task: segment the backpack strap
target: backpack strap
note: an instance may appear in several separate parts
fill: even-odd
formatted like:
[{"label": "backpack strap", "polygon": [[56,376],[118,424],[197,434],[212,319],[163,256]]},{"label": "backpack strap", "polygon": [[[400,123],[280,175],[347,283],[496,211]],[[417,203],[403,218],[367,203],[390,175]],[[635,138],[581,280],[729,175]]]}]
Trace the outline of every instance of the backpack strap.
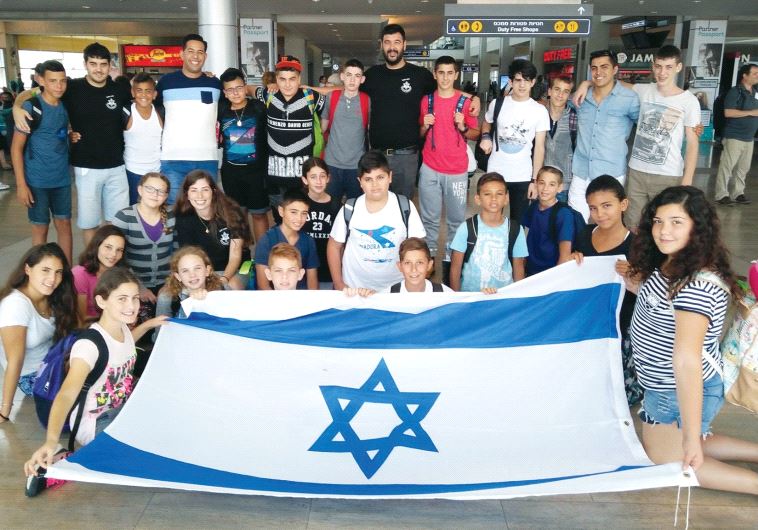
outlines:
[{"label": "backpack strap", "polygon": [[31,106],[31,120],[28,122],[31,133],[40,127],[43,115],[43,108],[39,98],[41,96],[32,96],[28,101]]},{"label": "backpack strap", "polygon": [[390,287],[390,293],[400,293],[401,287],[401,282],[398,282]]},{"label": "backpack strap", "polygon": [[[434,110],[434,92],[427,95],[427,114],[433,114]],[[426,132],[425,138],[431,134],[431,146],[432,150],[436,150],[435,140],[435,136],[433,130],[433,125],[430,125]]]},{"label": "backpack strap", "polygon": [[576,147],[578,130],[578,119],[576,111],[573,107],[569,107],[569,130],[571,139],[572,147],[572,151],[574,151]]},{"label": "backpack strap", "polygon": [[306,87],[302,89],[306,99],[307,103],[312,115],[316,115],[315,104],[315,100],[313,92],[310,88]]},{"label": "backpack strap", "polygon": [[472,254],[477,241],[478,233],[478,217],[479,216],[475,215],[466,220],[467,236],[467,245],[466,250],[464,254],[463,260],[463,264],[468,262]]},{"label": "backpack strap", "polygon": [[324,133],[330,130],[332,127],[334,117],[339,100],[342,94],[342,90],[337,89],[331,92],[330,97],[330,103],[328,117],[328,126]]},{"label": "backpack strap", "polygon": [[499,144],[497,138],[498,138],[497,131],[497,126],[498,118],[504,102],[504,95],[502,95],[496,99],[496,101],[493,116],[493,127],[494,127],[492,135],[495,147],[495,150],[499,150]]},{"label": "backpack strap", "polygon": [[82,332],[77,341],[82,340],[89,340],[96,345],[98,353],[98,358],[93,368],[87,376],[80,392],[73,405],[71,410],[78,405],[79,405],[73,426],[70,431],[68,451],[74,451],[74,446],[75,438],[79,428],[83,414],[83,410],[87,395],[91,387],[102,375],[107,365],[109,358],[109,354],[108,347],[102,335],[96,330],[92,328],[88,328]]},{"label": "backpack strap", "polygon": [[355,205],[357,198],[348,198],[345,203],[343,207],[343,215],[346,228],[345,245],[347,244],[347,241],[350,235],[350,221],[353,215]]},{"label": "backpack strap", "polygon": [[364,92],[359,92],[359,98],[360,102],[363,121],[364,129],[368,129],[369,122],[370,104],[370,99],[368,94]]},{"label": "backpack strap", "polygon": [[441,284],[435,282],[431,282],[432,284],[433,292],[438,293],[443,292],[443,289]]},{"label": "backpack strap", "polygon": [[509,225],[508,253],[508,257],[512,263],[513,257],[513,250],[521,228],[519,223],[514,223],[512,219],[507,218],[508,219]]},{"label": "backpack strap", "polygon": [[[564,207],[568,206],[567,204],[559,201],[551,208],[549,215],[548,225],[549,233],[551,241],[557,245],[558,242],[557,219],[558,211]],[[537,201],[534,202],[537,204]]]},{"label": "backpack strap", "polygon": [[406,231],[406,238],[409,237],[409,220],[411,211],[410,206],[410,202],[408,198],[404,195],[396,194],[398,205],[400,209],[403,221]]}]

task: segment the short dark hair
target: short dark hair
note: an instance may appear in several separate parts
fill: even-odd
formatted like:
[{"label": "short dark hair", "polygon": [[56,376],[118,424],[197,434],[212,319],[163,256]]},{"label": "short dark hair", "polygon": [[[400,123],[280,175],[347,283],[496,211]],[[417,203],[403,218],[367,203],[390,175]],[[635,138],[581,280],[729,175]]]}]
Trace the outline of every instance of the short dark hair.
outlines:
[{"label": "short dark hair", "polygon": [[358,68],[362,71],[365,71],[365,67],[361,61],[355,58],[351,58],[345,62],[343,68],[343,72],[346,68],[350,67],[354,67]]},{"label": "short dark hair", "polygon": [[404,28],[401,25],[392,23],[394,24],[389,24],[382,29],[381,36],[382,38],[387,35],[397,34],[401,34],[403,40],[406,41],[406,36]]},{"label": "short dark hair", "polygon": [[53,60],[48,60],[40,64],[38,75],[44,76],[45,72],[61,72],[65,73],[65,69],[63,65],[59,61]]},{"label": "short dark hair", "polygon": [[192,33],[184,36],[182,40],[182,50],[186,49],[186,46],[189,41],[198,41],[203,43],[204,49],[207,52],[207,43],[201,35]]},{"label": "short dark hair", "polygon": [[436,59],[434,66],[434,70],[436,71],[437,67],[441,65],[448,65],[452,64],[454,67],[454,69],[457,73],[459,70],[458,64],[452,56],[447,55],[443,55]]},{"label": "short dark hair", "polygon": [[236,79],[241,79],[244,83],[245,77],[243,73],[240,69],[231,67],[225,70],[221,75],[219,79],[222,84],[228,82],[232,81]]},{"label": "short dark hair", "polygon": [[745,76],[749,75],[752,68],[758,68],[758,64],[752,63],[748,63],[741,66],[738,71],[737,78],[737,83],[740,84],[742,83]]},{"label": "short dark hair", "polygon": [[598,177],[592,180],[587,187],[585,195],[586,199],[592,194],[598,192],[605,191],[613,193],[620,201],[626,199],[626,193],[624,187],[617,178],[606,174]]},{"label": "short dark hair", "polygon": [[301,176],[304,178],[313,167],[318,167],[322,169],[329,175],[329,170],[328,166],[325,161],[321,158],[317,157],[310,157],[303,163]]},{"label": "short dark hair", "polygon": [[509,66],[509,75],[512,80],[515,78],[516,74],[520,73],[525,80],[531,81],[537,77],[537,70],[534,64],[530,61],[523,59],[515,59]]},{"label": "short dark hair", "polygon": [[373,149],[366,152],[360,159],[358,163],[358,178],[362,177],[365,174],[377,169],[381,169],[387,171],[388,173],[391,171],[389,163],[385,155],[381,151]]},{"label": "short dark hair", "polygon": [[418,237],[409,237],[402,242],[399,247],[399,261],[403,260],[407,252],[414,251],[423,251],[428,261],[432,260],[431,252],[425,240]]},{"label": "short dark hair", "polygon": [[558,168],[550,165],[546,165],[538,170],[537,177],[537,181],[544,173],[551,173],[557,176],[559,180],[559,183],[563,183],[563,177],[564,179],[563,172]]},{"label": "short dark hair", "polygon": [[117,289],[121,285],[127,283],[132,283],[139,287],[140,283],[135,274],[128,268],[121,266],[117,266],[107,270],[102,273],[97,282],[94,291],[94,296],[99,296],[107,300],[111,293]]},{"label": "short dark hair", "polygon": [[673,45],[664,45],[655,52],[654,59],[675,59],[677,63],[682,63],[681,51],[679,48]]},{"label": "short dark hair", "polygon": [[283,208],[295,202],[301,202],[307,205],[309,205],[308,197],[302,189],[294,188],[285,192],[279,205]]},{"label": "short dark hair", "polygon": [[504,187],[507,194],[508,190],[507,185],[505,180],[503,176],[499,173],[495,172],[489,172],[482,175],[479,179],[477,183],[476,194],[478,195],[484,185],[490,182],[496,182],[501,183]]},{"label": "short dark hair", "polygon": [[597,50],[590,53],[590,66],[593,59],[604,57],[608,57],[611,63],[615,68],[618,64],[616,53],[615,53],[608,49],[602,50]]},{"label": "short dark hair", "polygon": [[549,84],[549,88],[553,88],[556,81],[561,81],[568,84],[572,86],[574,85],[574,81],[573,78],[567,75],[560,75],[550,79]]},{"label": "short dark hair", "polygon": [[98,42],[94,42],[85,47],[83,51],[83,55],[85,63],[89,58],[105,59],[110,62],[111,58],[111,54],[107,48],[103,45]]},{"label": "short dark hair", "polygon": [[139,72],[135,74],[131,81],[131,86],[136,86],[137,84],[148,83],[152,84],[154,88],[156,85],[156,81],[152,76],[145,72]]}]

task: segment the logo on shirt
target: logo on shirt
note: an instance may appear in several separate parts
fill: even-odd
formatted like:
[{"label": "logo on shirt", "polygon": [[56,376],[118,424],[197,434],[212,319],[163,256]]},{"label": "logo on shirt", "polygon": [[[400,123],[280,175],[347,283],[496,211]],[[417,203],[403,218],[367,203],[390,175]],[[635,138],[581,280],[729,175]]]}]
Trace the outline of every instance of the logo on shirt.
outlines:
[{"label": "logo on shirt", "polygon": [[114,96],[107,96],[106,106],[109,110],[113,110],[117,108],[117,104],[114,98]]},{"label": "logo on shirt", "polygon": [[400,88],[403,93],[409,93],[412,91],[412,87],[409,81],[409,78],[405,78],[407,79],[403,79],[403,82]]}]

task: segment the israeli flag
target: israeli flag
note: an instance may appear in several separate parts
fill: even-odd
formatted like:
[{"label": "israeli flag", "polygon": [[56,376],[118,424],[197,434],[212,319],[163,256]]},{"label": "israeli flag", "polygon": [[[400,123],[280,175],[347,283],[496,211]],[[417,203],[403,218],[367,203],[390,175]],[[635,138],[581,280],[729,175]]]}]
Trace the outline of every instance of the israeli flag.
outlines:
[{"label": "israeli flag", "polygon": [[571,262],[513,285],[490,297],[475,293],[385,294],[358,300],[336,292],[218,292],[192,307],[190,318],[164,326],[145,373],[119,417],[90,444],[48,470],[51,477],[73,480],[234,493],[315,497],[476,499],[637,489],[687,484],[680,465],[654,466],[646,456],[636,436],[625,398],[617,317],[624,288],[613,270],[614,258],[590,258],[581,267]]}]

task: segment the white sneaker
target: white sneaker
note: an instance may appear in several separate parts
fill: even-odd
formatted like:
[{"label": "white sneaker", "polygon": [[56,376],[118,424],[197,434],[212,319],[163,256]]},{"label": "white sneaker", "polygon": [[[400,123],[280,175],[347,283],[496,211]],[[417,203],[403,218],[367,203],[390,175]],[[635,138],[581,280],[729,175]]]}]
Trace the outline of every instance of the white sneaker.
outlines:
[{"label": "white sneaker", "polygon": [[10,185],[0,182],[0,191],[5,191],[10,189],[11,187]]}]

